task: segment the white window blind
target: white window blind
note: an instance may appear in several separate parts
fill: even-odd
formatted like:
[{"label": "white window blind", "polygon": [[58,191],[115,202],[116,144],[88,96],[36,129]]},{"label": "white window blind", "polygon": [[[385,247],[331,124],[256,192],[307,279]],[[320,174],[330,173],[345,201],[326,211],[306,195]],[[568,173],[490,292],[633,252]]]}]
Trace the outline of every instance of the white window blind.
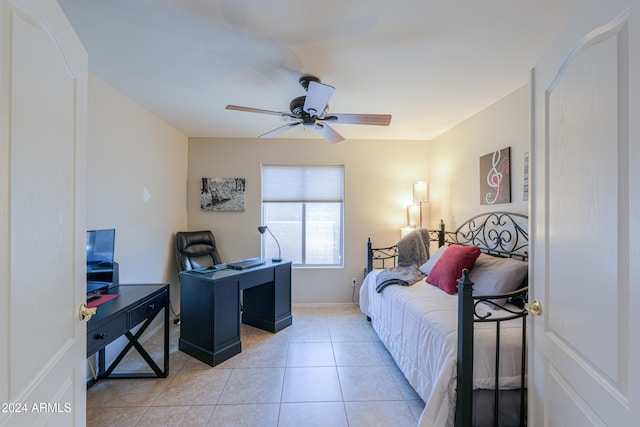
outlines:
[{"label": "white window blind", "polygon": [[274,239],[262,238],[262,257],[275,257],[281,253],[282,258],[292,261],[294,266],[343,266],[343,248],[344,166],[300,166],[262,165],[262,223],[268,226],[279,241],[280,249]]},{"label": "white window blind", "polygon": [[344,166],[293,166],[263,165],[262,174],[262,199],[263,203],[278,202],[343,202],[344,196]]}]

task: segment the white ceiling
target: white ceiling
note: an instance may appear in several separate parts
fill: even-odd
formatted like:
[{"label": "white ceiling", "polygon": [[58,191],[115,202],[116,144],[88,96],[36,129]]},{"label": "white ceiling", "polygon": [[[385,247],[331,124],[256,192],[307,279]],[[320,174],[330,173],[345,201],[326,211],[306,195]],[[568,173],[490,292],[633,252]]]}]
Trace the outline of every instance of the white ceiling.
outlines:
[{"label": "white ceiling", "polygon": [[[58,0],[88,51],[90,71],[188,136],[252,138],[285,124],[276,116],[225,110],[227,103],[287,112],[291,99],[305,94],[297,79],[303,74],[314,74],[337,89],[330,102],[330,112],[393,114],[391,126],[333,125],[347,139],[401,139],[429,140],[528,82],[529,72],[548,45],[572,15],[582,0],[326,0],[322,1],[288,0]],[[300,126],[279,136],[285,138],[320,138],[317,134]]]}]

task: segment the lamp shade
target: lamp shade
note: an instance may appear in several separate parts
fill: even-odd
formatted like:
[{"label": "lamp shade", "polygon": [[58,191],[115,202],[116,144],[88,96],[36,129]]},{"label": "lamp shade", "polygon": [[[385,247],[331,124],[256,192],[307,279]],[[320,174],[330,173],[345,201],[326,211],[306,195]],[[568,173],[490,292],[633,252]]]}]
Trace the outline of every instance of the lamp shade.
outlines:
[{"label": "lamp shade", "polygon": [[429,186],[427,182],[423,181],[413,182],[413,203],[428,202],[429,200]]},{"label": "lamp shade", "polygon": [[407,225],[410,226],[414,227],[420,224],[420,206],[415,204],[414,204],[406,206],[407,212]]},{"label": "lamp shade", "polygon": [[413,231],[415,230],[415,226],[409,226],[410,225],[400,228],[401,238],[405,237],[407,235]]}]

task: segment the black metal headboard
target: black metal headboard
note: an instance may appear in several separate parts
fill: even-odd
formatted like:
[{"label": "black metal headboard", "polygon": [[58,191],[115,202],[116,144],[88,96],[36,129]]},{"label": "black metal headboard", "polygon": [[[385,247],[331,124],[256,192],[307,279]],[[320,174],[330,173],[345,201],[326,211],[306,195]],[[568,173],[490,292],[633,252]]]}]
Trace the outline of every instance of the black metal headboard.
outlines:
[{"label": "black metal headboard", "polygon": [[[467,220],[454,231],[445,231],[445,223],[441,220],[438,230],[429,230],[431,242],[438,242],[438,246],[457,244],[478,246],[482,252],[497,256],[513,258],[524,260],[528,260],[528,217],[523,214],[507,212],[487,212],[473,217]],[[397,245],[381,248],[374,248],[369,238],[367,244],[367,265],[365,271],[365,275],[374,268],[388,268],[396,265],[398,256]]]},{"label": "black metal headboard", "polygon": [[477,245],[482,252],[503,257],[517,258],[523,260],[528,260],[528,234],[527,229],[528,217],[524,214],[505,212],[490,212],[477,215],[467,220],[454,232],[444,232],[445,244]]}]

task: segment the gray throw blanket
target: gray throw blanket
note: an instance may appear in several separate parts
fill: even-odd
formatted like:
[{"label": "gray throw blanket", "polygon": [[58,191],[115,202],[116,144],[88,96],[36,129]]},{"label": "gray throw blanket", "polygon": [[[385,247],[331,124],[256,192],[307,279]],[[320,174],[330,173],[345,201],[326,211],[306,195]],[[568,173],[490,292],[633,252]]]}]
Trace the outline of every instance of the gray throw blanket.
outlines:
[{"label": "gray throw blanket", "polygon": [[403,266],[409,266],[413,264],[420,266],[428,260],[430,256],[429,248],[430,244],[429,233],[428,229],[417,229],[408,234],[399,241],[397,245],[398,249],[398,265]]},{"label": "gray throw blanket", "polygon": [[409,286],[423,279],[426,276],[419,270],[415,264],[408,266],[397,266],[381,271],[376,277],[376,290],[379,294],[387,285],[398,285]]}]

